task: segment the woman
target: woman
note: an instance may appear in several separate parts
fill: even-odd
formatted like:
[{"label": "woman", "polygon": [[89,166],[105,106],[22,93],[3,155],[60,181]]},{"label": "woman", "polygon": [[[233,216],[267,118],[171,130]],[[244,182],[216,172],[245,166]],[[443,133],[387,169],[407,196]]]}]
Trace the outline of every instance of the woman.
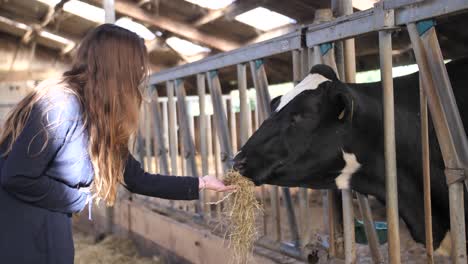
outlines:
[{"label": "woman", "polygon": [[122,183],[130,192],[168,199],[189,200],[198,199],[199,190],[204,188],[219,191],[232,191],[234,186],[226,186],[214,177],[206,175],[202,178],[153,175],[145,172],[128,151],[129,138],[138,128],[138,114],[142,100],[139,88],[145,84],[148,70],[148,59],[144,42],[134,33],[111,24],[105,24],[96,28],[85,37],[78,50],[71,67],[60,79],[44,81],[18,104],[9,115],[0,135],[0,263],[24,264],[35,263],[60,264],[73,263],[74,253],[71,224],[71,215],[80,211],[94,199],[104,200],[109,207],[115,203],[118,184]]}]

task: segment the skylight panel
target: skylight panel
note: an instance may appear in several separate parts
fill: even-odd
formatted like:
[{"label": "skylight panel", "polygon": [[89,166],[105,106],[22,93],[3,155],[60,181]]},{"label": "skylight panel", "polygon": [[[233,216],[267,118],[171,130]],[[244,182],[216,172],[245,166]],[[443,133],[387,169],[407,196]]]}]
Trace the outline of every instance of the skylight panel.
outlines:
[{"label": "skylight panel", "polygon": [[377,0],[353,0],[352,3],[353,7],[359,10],[366,10],[374,7],[374,4],[379,1]]},{"label": "skylight panel", "polygon": [[153,33],[147,28],[143,25],[134,21],[127,17],[122,17],[115,22],[115,25],[117,25],[121,27],[131,31],[135,33],[145,40],[152,40],[156,38],[155,34]]},{"label": "skylight panel", "polygon": [[224,8],[226,7],[235,1],[236,0],[184,0],[186,1],[202,7],[214,10]]},{"label": "skylight panel", "polygon": [[235,17],[236,20],[256,28],[264,31],[268,31],[288,24],[292,24],[296,23],[296,20],[286,16],[263,7],[258,7],[256,8],[241,14]]},{"label": "skylight panel", "polygon": [[[64,4],[63,10],[67,12],[97,23],[104,23],[105,19],[105,13],[104,9],[97,7],[81,1],[76,0],[72,0]],[[54,6],[61,1],[59,0],[37,0],[50,6]]]},{"label": "skylight panel", "polygon": [[206,53],[211,51],[209,48],[201,46],[186,40],[176,37],[171,37],[166,40],[166,42],[172,49],[185,56],[194,56],[201,53]]},{"label": "skylight panel", "polygon": [[67,2],[64,6],[64,10],[68,12],[84,18],[98,23],[104,23],[105,19],[105,13],[104,9],[79,1],[75,0],[74,0]]}]

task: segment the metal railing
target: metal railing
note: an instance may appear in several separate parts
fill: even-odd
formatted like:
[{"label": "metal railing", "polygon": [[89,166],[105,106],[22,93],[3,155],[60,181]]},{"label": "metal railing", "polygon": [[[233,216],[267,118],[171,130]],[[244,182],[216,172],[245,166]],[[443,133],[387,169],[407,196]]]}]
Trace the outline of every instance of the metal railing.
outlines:
[{"label": "metal railing", "polygon": [[[330,58],[322,47],[337,42],[371,32],[379,32],[379,48],[383,90],[385,159],[387,219],[389,230],[389,263],[400,263],[400,255],[398,202],[392,68],[392,31],[407,26],[422,78],[421,95],[423,150],[426,182],[429,176],[428,168],[427,111],[424,103],[427,99],[445,163],[449,189],[452,240],[455,244],[452,252],[454,263],[466,263],[465,218],[463,198],[463,183],[468,162],[468,146],[465,132],[457,109],[433,25],[423,32],[417,29],[425,20],[468,10],[468,0],[440,0],[424,1],[420,0],[383,0],[372,9],[344,16],[331,21],[308,26],[283,36],[153,74],[150,79],[150,85],[166,83],[168,103],[158,101],[157,96],[145,112],[145,121],[153,124],[145,133],[146,142],[153,140],[158,167],[162,173],[200,175],[214,170],[219,177],[230,167],[230,159],[238,144],[233,142],[234,134],[239,135],[239,144],[245,143],[249,135],[268,117],[269,107],[268,80],[262,58],[288,52],[292,55],[294,81],[298,81],[314,63],[338,64],[336,68],[343,80],[353,82],[355,73],[353,44],[345,42],[341,51],[345,58]],[[289,189],[266,186],[259,188],[260,198],[268,208],[263,223],[263,238],[258,244],[272,248],[298,258],[303,258],[302,245],[309,219],[306,213],[308,209],[308,190],[300,189],[297,203],[292,202]],[[238,126],[233,110],[221,95],[221,88],[217,69],[236,65],[240,98],[240,117]],[[356,263],[351,191],[344,191],[343,199],[345,263]],[[195,134],[193,118],[184,106],[185,92],[182,79],[193,75],[197,75],[197,85],[200,102],[199,133]],[[383,262],[376,240],[375,231],[372,227],[372,218],[366,197],[358,195],[358,200],[365,223],[374,262],[379,263]],[[207,221],[216,221],[222,205],[212,207],[205,204],[210,198],[203,192],[201,201],[185,209]],[[328,197],[328,231],[330,235],[330,255],[339,255],[334,241],[340,234],[335,217],[337,212],[332,203],[333,199],[331,193]],[[257,105],[252,117],[246,95],[247,77],[246,66],[250,66],[257,97]],[[429,261],[433,261],[429,210],[426,210],[427,255]],[[214,110],[214,116],[206,115],[206,82],[209,89]],[[286,210],[288,225],[282,225],[281,208]],[[141,156],[142,161],[148,160],[151,145],[146,143],[146,154]],[[430,196],[426,191],[425,198],[426,209],[430,208]],[[289,233],[286,241],[282,226],[287,226]],[[268,227],[267,217],[273,221],[272,227]],[[166,206],[174,208],[174,202]],[[174,90],[178,100],[174,101]],[[198,150],[195,140],[199,139]],[[296,211],[301,213],[296,219]]]}]

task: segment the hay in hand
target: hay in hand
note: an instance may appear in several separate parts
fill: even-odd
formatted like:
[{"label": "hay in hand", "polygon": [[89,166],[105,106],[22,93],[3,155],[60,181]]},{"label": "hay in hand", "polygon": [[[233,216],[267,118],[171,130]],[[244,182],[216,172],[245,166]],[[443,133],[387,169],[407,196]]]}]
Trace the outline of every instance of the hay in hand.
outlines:
[{"label": "hay in hand", "polygon": [[231,263],[242,264],[248,263],[248,262],[252,256],[254,242],[257,238],[257,227],[255,221],[257,214],[261,213],[261,207],[255,196],[255,187],[252,181],[244,177],[236,171],[229,171],[223,180],[226,185],[236,185],[238,189],[227,198],[228,204],[224,207],[223,212],[226,217],[229,224],[227,232],[230,241],[229,246],[233,251],[233,258],[231,259]]}]

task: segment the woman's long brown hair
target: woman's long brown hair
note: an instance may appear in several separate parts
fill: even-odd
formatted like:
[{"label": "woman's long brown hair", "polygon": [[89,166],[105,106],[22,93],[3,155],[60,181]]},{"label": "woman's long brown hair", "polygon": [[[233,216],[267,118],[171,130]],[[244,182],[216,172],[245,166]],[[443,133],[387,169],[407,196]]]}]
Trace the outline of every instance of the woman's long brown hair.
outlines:
[{"label": "woman's long brown hair", "polygon": [[[92,30],[83,40],[72,63],[71,69],[63,74],[63,90],[75,95],[81,103],[83,124],[88,134],[89,140],[88,152],[93,165],[95,175],[92,190],[97,199],[104,199],[108,205],[113,205],[116,197],[118,183],[123,181],[123,175],[128,154],[128,144],[130,136],[136,131],[138,124],[138,114],[142,99],[139,88],[145,81],[149,71],[145,42],[134,33],[114,25],[108,24],[103,24]],[[41,89],[35,89],[22,100],[12,111],[9,115],[0,136],[0,145],[6,144],[5,157],[11,151],[13,144],[23,129],[35,103],[48,96],[48,87],[46,86]]]}]

